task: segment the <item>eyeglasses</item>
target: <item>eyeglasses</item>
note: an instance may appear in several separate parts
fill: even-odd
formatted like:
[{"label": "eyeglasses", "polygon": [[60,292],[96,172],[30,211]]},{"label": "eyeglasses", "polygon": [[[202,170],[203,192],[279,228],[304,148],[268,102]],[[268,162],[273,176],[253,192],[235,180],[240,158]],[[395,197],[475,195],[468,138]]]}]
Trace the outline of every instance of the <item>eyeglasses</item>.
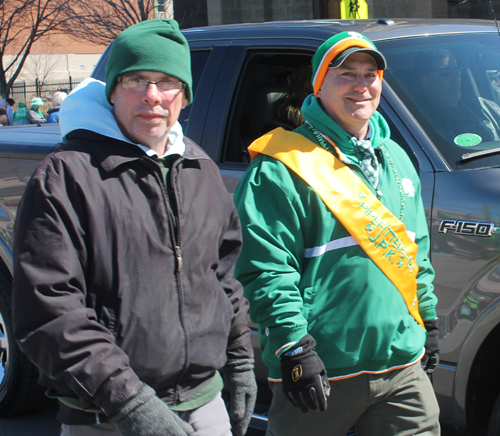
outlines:
[{"label": "eyeglasses", "polygon": [[157,88],[160,92],[179,91],[186,88],[186,84],[182,82],[172,81],[160,81],[156,82],[148,80],[134,76],[122,76],[117,78],[124,88],[136,91],[145,91],[150,84],[155,84]]},{"label": "eyeglasses", "polygon": [[450,76],[453,74],[457,75],[461,75],[463,71],[463,67],[459,66],[455,66],[457,67],[449,67],[441,68],[435,71],[436,72],[441,76],[446,77]]}]

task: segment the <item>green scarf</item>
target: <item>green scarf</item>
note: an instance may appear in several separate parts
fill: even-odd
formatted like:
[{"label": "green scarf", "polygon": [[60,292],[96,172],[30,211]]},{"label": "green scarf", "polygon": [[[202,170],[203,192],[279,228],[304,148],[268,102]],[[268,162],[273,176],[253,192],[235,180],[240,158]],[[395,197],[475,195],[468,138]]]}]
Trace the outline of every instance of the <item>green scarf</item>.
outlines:
[{"label": "green scarf", "polygon": [[35,109],[34,107],[30,108],[35,111],[41,118],[45,118],[44,114],[38,109]]}]

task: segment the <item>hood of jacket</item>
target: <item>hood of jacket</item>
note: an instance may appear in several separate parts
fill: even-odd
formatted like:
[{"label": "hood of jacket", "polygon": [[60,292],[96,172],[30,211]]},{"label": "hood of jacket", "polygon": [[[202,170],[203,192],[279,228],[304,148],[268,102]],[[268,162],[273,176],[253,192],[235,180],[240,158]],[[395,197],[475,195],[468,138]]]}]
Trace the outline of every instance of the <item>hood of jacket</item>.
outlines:
[{"label": "hood of jacket", "polygon": [[[83,81],[70,93],[61,106],[59,120],[63,142],[66,142],[69,134],[74,131],[79,130],[86,130],[97,133],[104,136],[138,146],[144,150],[148,150],[145,146],[135,143],[127,138],[122,132],[117,123],[113,111],[113,107],[107,100],[105,91],[106,87],[105,83],[91,78],[88,78]],[[176,122],[170,131],[168,136],[169,146],[166,155],[175,154],[183,155],[185,150],[184,137],[180,124]]]},{"label": "hood of jacket", "polygon": [[[308,123],[315,127],[318,131],[327,136],[337,145],[341,152],[351,157],[356,155],[355,150],[356,142],[356,138],[347,132],[325,113],[315,96],[311,93],[304,101],[301,110],[306,123],[296,130],[314,142],[318,142],[307,126]],[[390,139],[390,129],[386,121],[380,113],[376,111],[369,120],[369,130],[370,140],[374,148],[378,148]]]}]

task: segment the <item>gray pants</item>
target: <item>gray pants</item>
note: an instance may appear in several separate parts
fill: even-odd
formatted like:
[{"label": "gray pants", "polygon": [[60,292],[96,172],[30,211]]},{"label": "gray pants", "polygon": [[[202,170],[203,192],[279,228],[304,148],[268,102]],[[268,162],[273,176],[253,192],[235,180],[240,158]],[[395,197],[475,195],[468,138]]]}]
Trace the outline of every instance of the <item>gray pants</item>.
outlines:
[{"label": "gray pants", "polygon": [[[228,414],[220,393],[215,398],[206,404],[194,410],[183,412],[178,412],[178,415],[184,420],[193,426],[195,432],[190,436],[231,436],[231,428]],[[62,424],[61,429],[61,436],[121,436],[121,433],[111,424],[101,424],[73,426]]]},{"label": "gray pants", "polygon": [[323,436],[344,436],[355,424],[358,436],[388,436],[392,435],[403,436],[440,436],[439,415],[439,407],[431,383],[418,362],[407,368],[376,375],[364,374],[340,381],[331,381],[331,394],[328,400],[328,407],[325,412],[313,411],[303,413],[286,399],[282,391],[281,383],[270,383],[274,395],[269,415],[269,424],[266,436],[302,436],[306,435]]}]

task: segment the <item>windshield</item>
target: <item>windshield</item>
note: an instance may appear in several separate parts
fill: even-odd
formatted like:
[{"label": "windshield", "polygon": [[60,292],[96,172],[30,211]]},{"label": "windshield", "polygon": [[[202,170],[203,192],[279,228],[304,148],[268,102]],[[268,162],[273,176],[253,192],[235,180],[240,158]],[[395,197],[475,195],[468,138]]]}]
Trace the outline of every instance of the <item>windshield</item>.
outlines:
[{"label": "windshield", "polygon": [[[456,169],[467,168],[470,162],[500,154],[500,132],[500,37],[496,32],[487,34],[457,34],[442,36],[425,36],[418,38],[379,42],[377,46],[386,56],[388,67],[384,74],[384,78],[398,94],[434,143],[451,168]],[[483,150],[492,150],[487,152],[475,153]],[[499,162],[495,157],[491,162]],[[482,161],[480,167],[487,166]]]}]

